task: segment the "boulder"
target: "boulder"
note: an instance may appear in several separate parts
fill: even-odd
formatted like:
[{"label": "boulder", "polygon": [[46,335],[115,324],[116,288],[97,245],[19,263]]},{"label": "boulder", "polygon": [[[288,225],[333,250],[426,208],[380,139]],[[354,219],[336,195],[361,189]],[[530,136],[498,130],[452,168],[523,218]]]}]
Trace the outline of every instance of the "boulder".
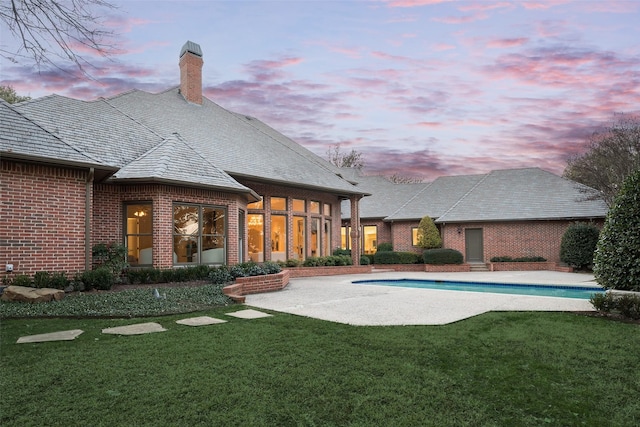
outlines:
[{"label": "boulder", "polygon": [[19,286],[9,286],[4,289],[1,298],[4,301],[16,301],[33,303],[38,302],[46,302],[54,300],[61,300],[65,294],[63,290],[47,288],[35,288]]}]

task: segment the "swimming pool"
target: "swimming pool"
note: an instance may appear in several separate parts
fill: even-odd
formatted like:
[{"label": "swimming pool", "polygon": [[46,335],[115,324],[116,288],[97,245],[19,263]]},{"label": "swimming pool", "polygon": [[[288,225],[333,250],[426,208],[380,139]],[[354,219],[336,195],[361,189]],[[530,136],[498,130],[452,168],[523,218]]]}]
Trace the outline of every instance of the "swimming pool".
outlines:
[{"label": "swimming pool", "polygon": [[396,279],[398,280],[366,280],[352,281],[355,284],[385,286],[419,288],[426,289],[463,291],[494,293],[526,295],[584,299],[589,299],[593,294],[602,293],[606,291],[599,287],[526,284],[475,282],[462,282],[439,280]]}]

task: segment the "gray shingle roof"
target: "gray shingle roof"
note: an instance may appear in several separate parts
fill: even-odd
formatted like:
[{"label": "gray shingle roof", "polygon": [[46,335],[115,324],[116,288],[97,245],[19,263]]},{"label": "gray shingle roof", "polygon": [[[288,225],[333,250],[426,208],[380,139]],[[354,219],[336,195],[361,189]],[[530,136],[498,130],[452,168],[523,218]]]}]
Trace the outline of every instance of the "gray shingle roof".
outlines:
[{"label": "gray shingle roof", "polygon": [[[155,175],[158,171],[148,164],[151,160],[154,147],[176,142],[171,135],[180,134],[179,140],[204,159],[182,173],[177,181],[199,185],[224,185],[230,190],[248,191],[233,178],[248,178],[333,192],[343,196],[361,193],[352,184],[338,176],[335,168],[331,164],[255,118],[231,112],[205,98],[202,105],[196,105],[185,101],[178,89],[174,88],[158,94],[134,90],[113,97],[89,102],[53,95],[23,103],[17,107],[19,112],[77,151],[121,170],[113,179],[145,179],[167,179]],[[175,156],[176,168],[181,168],[180,150],[166,154]],[[213,174],[211,178],[205,178],[209,172]]]},{"label": "gray shingle roof", "polygon": [[[591,201],[585,200],[584,186],[537,168],[497,170],[488,174],[441,177],[416,189],[415,185],[383,183],[379,177],[361,177],[359,185],[368,189],[374,195],[361,201],[361,218],[383,218],[388,221],[418,220],[427,215],[436,219],[437,223],[452,222],[529,220],[599,218],[606,216],[607,208],[603,201]],[[349,217],[348,210],[342,214],[344,219]],[[407,192],[412,193],[402,200]],[[349,207],[343,202],[343,209]]]},{"label": "gray shingle roof", "polygon": [[[392,214],[395,210],[428,184],[423,183],[398,185],[381,176],[363,176],[357,177],[345,171],[345,176],[350,176],[349,180],[358,180],[357,188],[362,192],[372,194],[362,199],[359,204],[360,218],[385,218]],[[341,206],[342,216],[347,218],[351,216],[350,201],[344,201]]]},{"label": "gray shingle roof", "polygon": [[[212,164],[184,141],[179,134],[172,134],[167,139],[121,169],[109,179],[114,182],[131,181],[139,180],[161,182],[193,186],[194,185],[225,189],[234,188],[241,192],[251,193],[250,189],[236,181],[223,171]],[[258,196],[254,193],[256,200]]]},{"label": "gray shingle roof", "polygon": [[329,163],[275,130],[255,118],[231,112],[205,98],[202,105],[191,104],[184,101],[177,88],[157,94],[152,94],[141,91],[132,91],[107,100],[108,103],[160,135],[166,135],[177,132],[205,157],[211,160],[216,166],[235,177],[244,177],[349,194],[357,193],[356,189],[345,180],[337,176]]},{"label": "gray shingle roof", "polygon": [[572,219],[605,217],[607,212],[606,204],[600,200],[585,200],[584,186],[537,168],[492,171],[485,176],[470,192],[463,197],[439,218],[437,222],[447,222],[513,220],[540,220],[564,218]]},{"label": "gray shingle roof", "polygon": [[73,165],[94,166],[103,166],[99,160],[89,154],[75,148],[48,132],[32,121],[25,117],[12,106],[3,100],[0,100],[0,152],[5,155],[35,160],[54,160],[58,163]]}]

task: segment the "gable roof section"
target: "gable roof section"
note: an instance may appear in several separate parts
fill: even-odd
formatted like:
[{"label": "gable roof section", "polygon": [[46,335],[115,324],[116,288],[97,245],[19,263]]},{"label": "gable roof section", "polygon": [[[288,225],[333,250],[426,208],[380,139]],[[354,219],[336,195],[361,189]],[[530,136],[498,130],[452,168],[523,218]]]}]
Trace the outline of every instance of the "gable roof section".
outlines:
[{"label": "gable roof section", "polygon": [[[360,177],[360,185],[367,189],[374,195],[361,201],[361,218],[382,218],[386,221],[414,221],[428,215],[437,223],[530,220],[581,219],[602,218],[606,216],[607,210],[606,204],[600,200],[585,200],[585,191],[587,187],[537,168],[496,170],[487,174],[441,177],[432,182],[418,187],[414,184],[394,184],[380,177]],[[349,218],[348,204],[343,203],[344,214],[342,218]]]},{"label": "gable roof section", "polygon": [[112,106],[159,135],[166,136],[175,132],[180,134],[194,149],[213,162],[216,166],[235,178],[253,178],[258,180],[330,191],[346,195],[360,193],[353,185],[336,175],[329,163],[257,119],[228,111],[204,97],[202,106],[185,102],[176,88],[158,94],[153,94],[136,90],[119,95],[106,101]]},{"label": "gable roof section", "polygon": [[600,200],[585,200],[585,196],[581,189],[587,189],[582,185],[537,168],[526,168],[494,171],[486,175],[471,191],[449,208],[436,222],[441,223],[450,222],[530,220],[599,218],[606,216],[607,210],[606,204]]},{"label": "gable roof section", "polygon": [[419,192],[415,194],[385,219],[389,221],[397,221],[419,219],[425,216],[433,218],[437,218],[444,214],[454,204],[474,187],[485,175],[463,175],[461,176],[454,176],[440,177],[425,187]]},{"label": "gable roof section", "polygon": [[78,150],[100,160],[104,163],[120,168],[161,142],[163,138],[120,112],[101,99],[94,101],[83,101],[56,95],[51,95],[30,101],[21,104],[17,107],[20,112],[32,119],[48,131]]},{"label": "gable roof section", "polygon": [[192,186],[203,186],[208,188],[235,189],[240,192],[250,193],[256,201],[260,197],[251,190],[238,182],[204,158],[177,134],[172,134],[167,139],[121,169],[112,176],[108,181],[117,182],[140,181],[150,181]]},{"label": "gable roof section", "polygon": [[[394,184],[386,178],[381,176],[360,176],[356,177],[352,172],[345,171],[345,176],[351,176],[350,180],[358,180],[357,188],[363,192],[371,195],[360,200],[359,206],[360,218],[385,218],[392,214],[395,210],[418,192],[428,185],[424,183],[412,184]],[[343,219],[351,216],[350,202],[343,202],[341,207]]]},{"label": "gable roof section", "polygon": [[23,115],[12,106],[3,100],[0,100],[0,152],[4,156],[26,160],[32,160],[62,165],[89,167],[106,167],[98,159],[73,147],[41,127]]}]

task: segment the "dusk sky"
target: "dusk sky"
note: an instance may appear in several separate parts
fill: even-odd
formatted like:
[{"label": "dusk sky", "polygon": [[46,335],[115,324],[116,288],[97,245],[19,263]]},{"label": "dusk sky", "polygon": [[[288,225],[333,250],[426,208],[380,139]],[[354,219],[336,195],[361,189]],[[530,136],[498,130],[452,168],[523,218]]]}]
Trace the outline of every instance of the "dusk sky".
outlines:
[{"label": "dusk sky", "polygon": [[[187,39],[199,44],[204,54],[203,83],[206,97],[226,108],[258,118],[324,158],[329,148],[340,143],[342,153],[354,149],[363,154],[367,174],[415,176],[430,180],[442,175],[484,173],[495,169],[537,167],[562,175],[568,156],[584,151],[588,136],[614,119],[614,113],[640,114],[640,0],[627,1],[553,0],[509,1],[382,0],[376,1],[112,1],[119,9],[105,11],[105,24],[117,34],[118,51],[110,61],[97,57],[92,62],[99,67],[89,71],[96,80],[76,78],[59,70],[38,70],[29,62],[14,64],[2,58],[0,84],[13,86],[18,94],[39,97],[53,93],[87,100],[114,95],[135,88],[156,93],[179,85],[178,54]],[[8,47],[14,43],[3,28],[1,43]]]}]

